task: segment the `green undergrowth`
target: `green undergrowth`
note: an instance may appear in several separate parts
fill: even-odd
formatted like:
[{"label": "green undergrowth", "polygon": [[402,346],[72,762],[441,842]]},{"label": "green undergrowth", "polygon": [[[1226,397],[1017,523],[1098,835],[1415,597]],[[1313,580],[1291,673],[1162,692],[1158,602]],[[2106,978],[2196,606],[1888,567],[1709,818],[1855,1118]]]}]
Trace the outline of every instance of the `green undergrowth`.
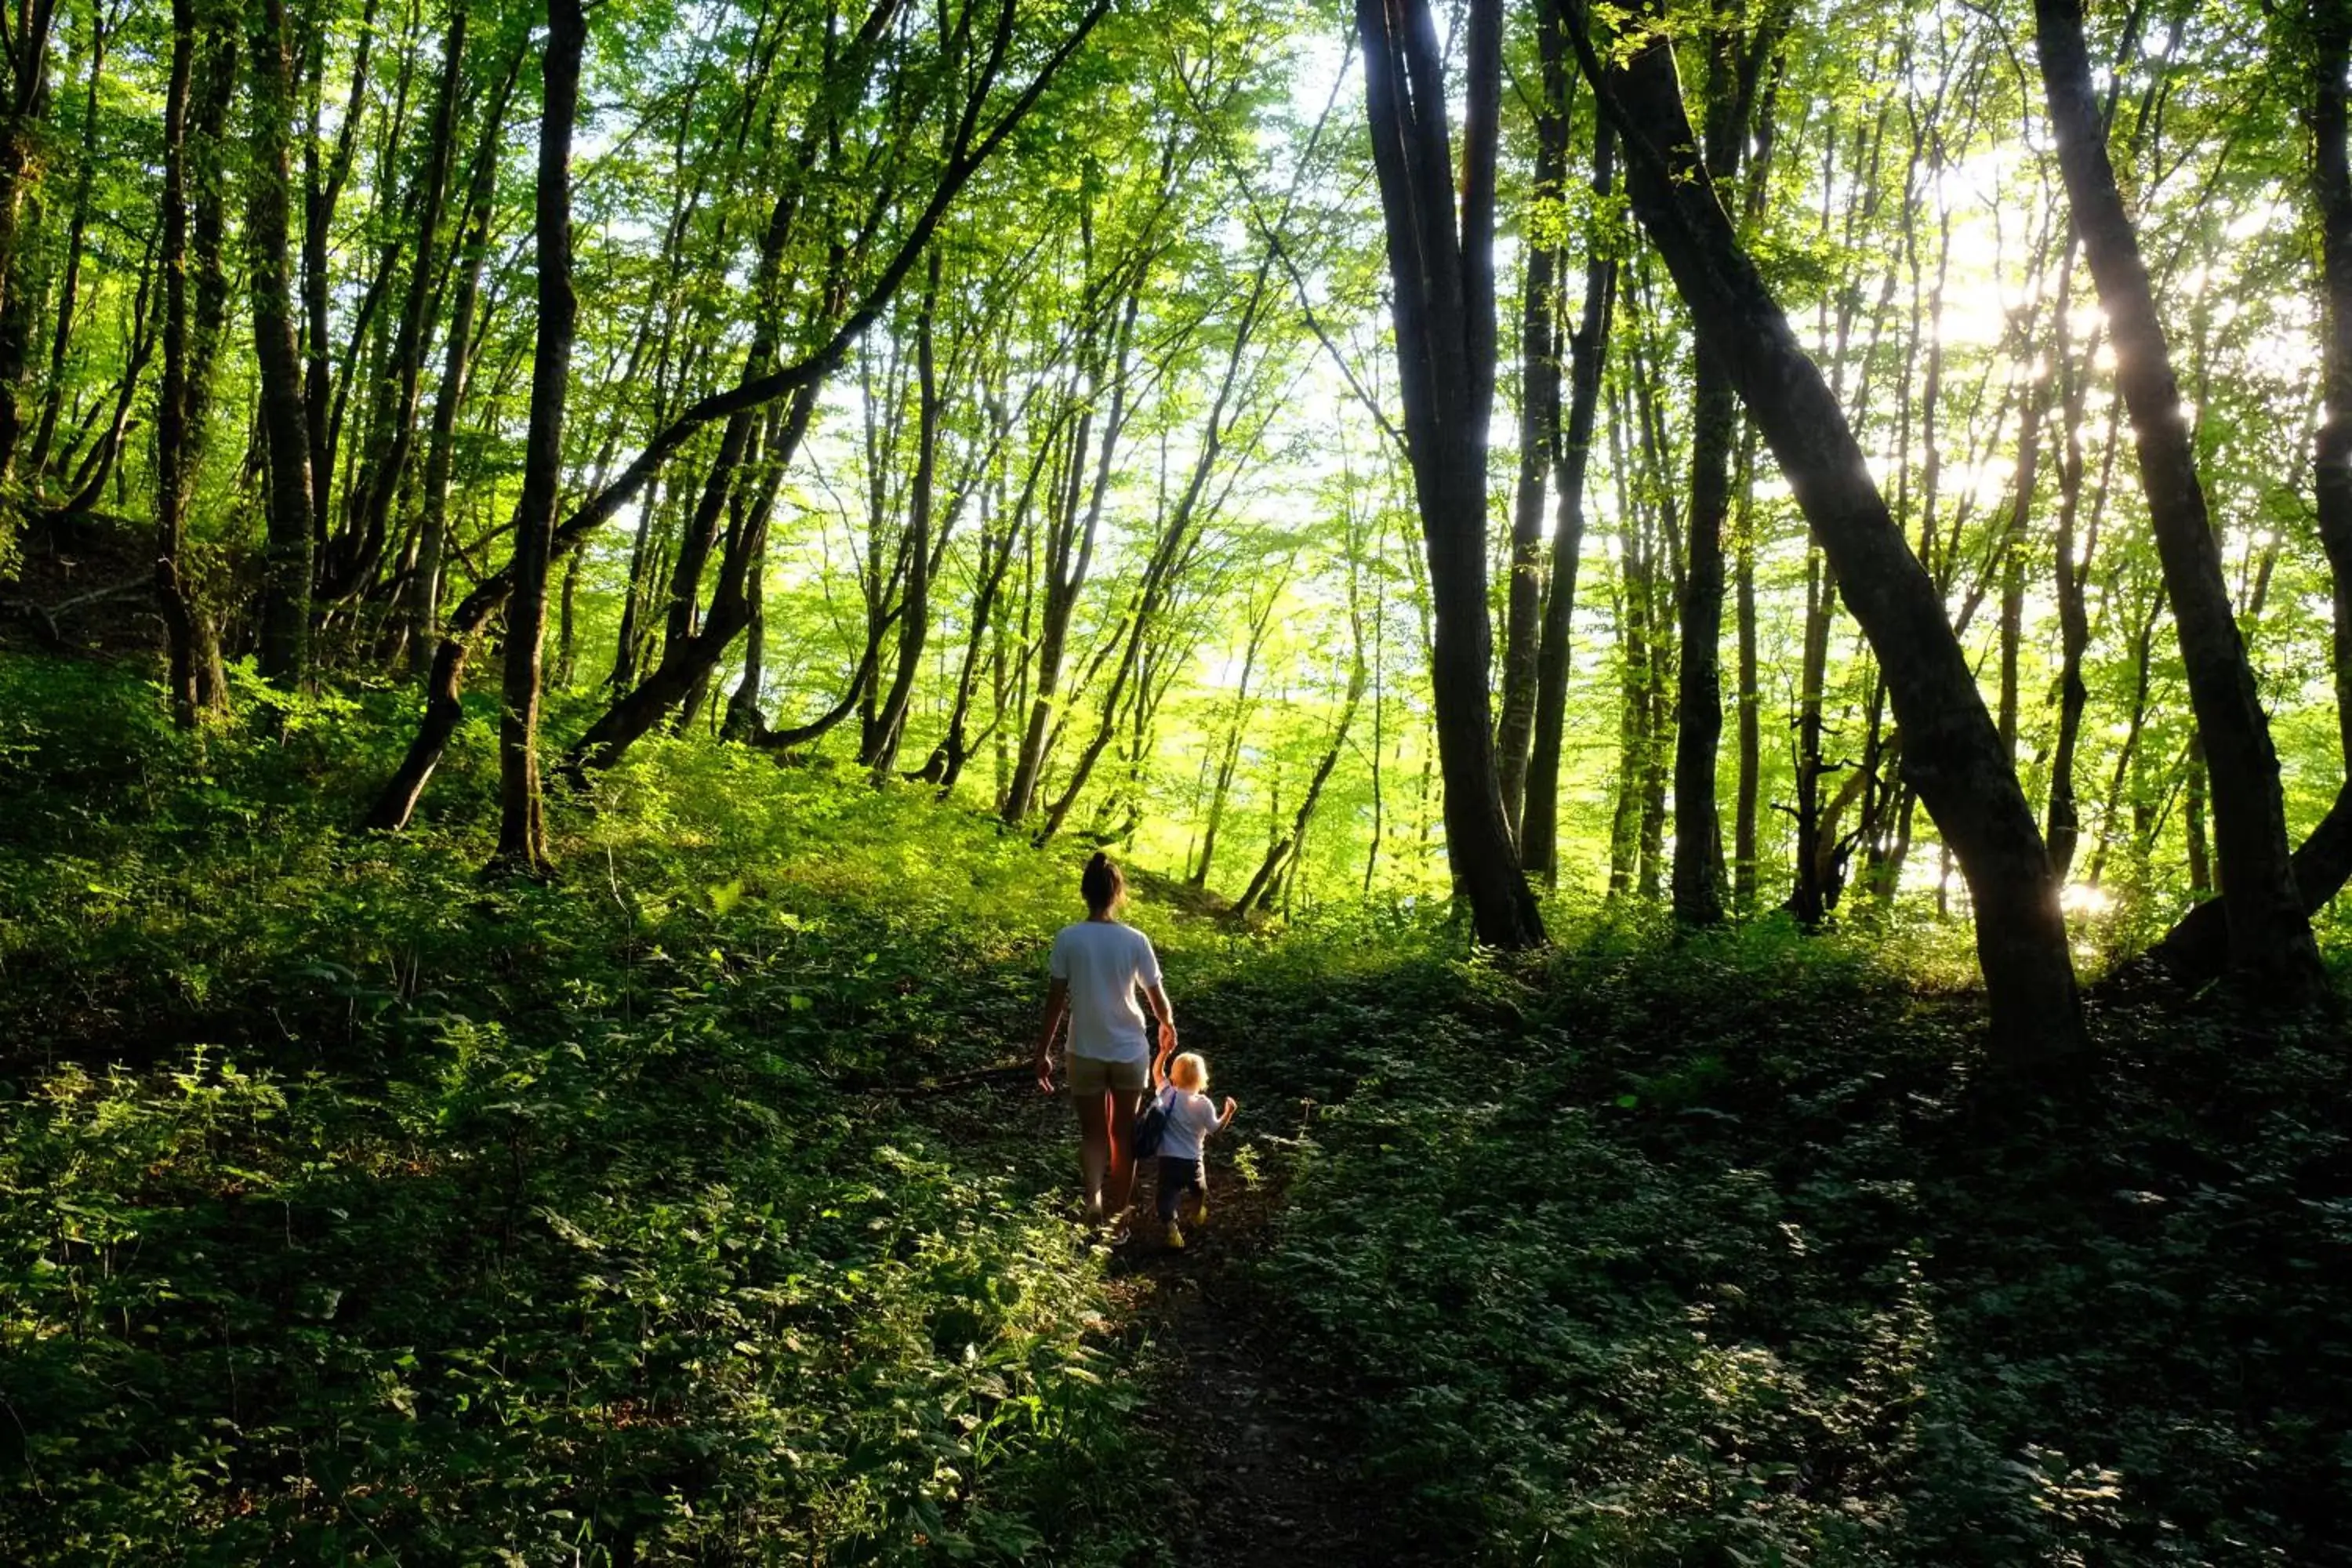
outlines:
[{"label": "green undergrowth", "polygon": [[[1047,940],[1071,911],[1078,848],[1041,855],[969,812],[700,742],[650,742],[586,797],[551,800],[561,877],[548,885],[483,879],[493,837],[489,712],[467,725],[409,834],[352,830],[404,738],[414,697],[388,690],[305,698],[189,739],[170,731],[152,687],[100,667],[0,658],[0,1562],[79,1563],[1166,1563],[1167,1466],[1137,1419],[1160,1355],[1122,1325],[1102,1256],[1068,1220],[1067,1115],[1018,1081]],[[1185,1035],[1244,1104],[1237,1147],[1286,1192],[1258,1271],[1301,1403],[1342,1417],[1333,1459],[1365,1466],[1403,1548],[1433,1561],[1577,1565],[2319,1563],[2349,1561],[2352,1086],[2340,1037],[2232,1025],[2222,1003],[2095,1015],[2096,1079],[2063,1107],[2020,1110],[1983,1080],[1964,935],[1926,924],[1802,940],[1777,922],[1680,942],[1652,919],[1555,905],[1560,944],[1539,961],[1471,961],[1437,909],[1325,909],[1276,936],[1230,931],[1203,900],[1146,879],[1138,918],[1162,950]]]},{"label": "green undergrowth", "polygon": [[2125,1013],[2094,1019],[2104,1063],[2094,1089],[2063,1108],[2016,1110],[1977,1076],[1979,1016],[1963,1000],[1924,994],[1853,942],[1808,942],[1773,926],[1677,946],[1597,928],[1531,968],[1417,958],[1371,978],[1314,990],[1263,967],[1243,1008],[1282,1047],[1276,1076],[1318,1105],[1306,1129],[1267,1279],[1294,1318],[1297,1352],[1317,1380],[1343,1391],[1367,1462],[1439,1559],[1617,1568],[1696,1564],[2310,1563],[2347,1561],[2352,1360],[2347,1058],[2334,1029],[2286,1033]]},{"label": "green undergrowth", "polygon": [[587,800],[552,803],[561,878],[550,885],[489,881],[486,725],[470,725],[410,835],[362,836],[350,827],[402,741],[403,695],[315,698],[191,741],[161,723],[153,689],[94,666],[0,663],[0,1562],[1152,1562],[1158,1546],[1130,1523],[1151,1468],[1127,1436],[1134,1392],[1112,1372],[1102,1257],[1065,1217],[1067,1130],[1035,1094],[897,1092],[1020,1057],[1033,1027],[1044,941],[1071,907],[1075,853],[1042,856],[966,815],[706,745],[653,744]]}]

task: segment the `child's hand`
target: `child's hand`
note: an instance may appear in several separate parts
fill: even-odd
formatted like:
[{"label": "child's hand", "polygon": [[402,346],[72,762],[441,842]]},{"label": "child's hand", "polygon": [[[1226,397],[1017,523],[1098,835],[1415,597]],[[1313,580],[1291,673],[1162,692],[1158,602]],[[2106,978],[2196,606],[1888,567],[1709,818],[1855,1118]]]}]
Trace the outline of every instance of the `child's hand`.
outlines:
[{"label": "child's hand", "polygon": [[1234,1097],[1228,1096],[1224,1099],[1222,1113],[1223,1121],[1230,1121],[1237,1111],[1237,1101]]}]

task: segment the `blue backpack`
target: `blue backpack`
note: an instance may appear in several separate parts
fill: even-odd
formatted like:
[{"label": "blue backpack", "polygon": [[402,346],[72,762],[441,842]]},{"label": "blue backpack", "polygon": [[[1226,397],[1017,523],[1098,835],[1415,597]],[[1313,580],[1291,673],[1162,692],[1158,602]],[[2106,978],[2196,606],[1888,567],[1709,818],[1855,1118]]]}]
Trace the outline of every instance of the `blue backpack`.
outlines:
[{"label": "blue backpack", "polygon": [[1138,1117],[1132,1127],[1130,1136],[1130,1154],[1137,1161],[1152,1158],[1158,1154],[1164,1142],[1169,1120],[1168,1100],[1164,1092],[1155,1097],[1151,1105]]}]

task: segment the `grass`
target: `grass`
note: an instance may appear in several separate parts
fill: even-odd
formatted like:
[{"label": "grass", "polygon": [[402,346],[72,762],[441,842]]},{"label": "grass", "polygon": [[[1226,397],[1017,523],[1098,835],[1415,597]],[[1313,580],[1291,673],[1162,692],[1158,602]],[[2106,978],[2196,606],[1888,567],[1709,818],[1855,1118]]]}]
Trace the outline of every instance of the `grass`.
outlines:
[{"label": "grass", "polygon": [[[1127,1387],[1104,1373],[1102,1259],[1062,1216],[1060,1125],[1043,1104],[1005,1115],[865,1091],[1002,1059],[1031,1026],[1043,942],[1067,904],[1065,868],[954,814],[688,744],[663,746],[558,816],[566,876],[551,887],[483,883],[487,824],[462,807],[397,840],[346,832],[396,738],[396,699],[306,702],[274,734],[181,739],[156,724],[148,689],[91,667],[0,663],[10,815],[0,847],[0,952],[7,1048],[0,1097],[0,1557],[12,1562],[1038,1560],[1150,1561],[1126,1518],[1149,1473],[1125,1448]],[[478,801],[486,756],[471,734],[436,801]]]},{"label": "grass", "polygon": [[1319,1100],[1267,1275],[1298,1323],[1297,1350],[1321,1380],[1351,1389],[1369,1463],[1404,1497],[1422,1548],[1439,1560],[1570,1565],[2340,1563],[2352,1496],[2342,1438],[2352,1394],[2343,1195],[2352,1077],[2335,1029],[2261,1030],[2221,1017],[2116,1014],[2095,1019],[2105,1066],[2081,1102],[2007,1115],[1975,1079],[1977,1016],[1963,1000],[1924,994],[1857,944],[1799,940],[1769,925],[1724,938],[1630,947],[1604,931],[1519,970],[1426,958],[1282,1021],[1294,1078]]}]

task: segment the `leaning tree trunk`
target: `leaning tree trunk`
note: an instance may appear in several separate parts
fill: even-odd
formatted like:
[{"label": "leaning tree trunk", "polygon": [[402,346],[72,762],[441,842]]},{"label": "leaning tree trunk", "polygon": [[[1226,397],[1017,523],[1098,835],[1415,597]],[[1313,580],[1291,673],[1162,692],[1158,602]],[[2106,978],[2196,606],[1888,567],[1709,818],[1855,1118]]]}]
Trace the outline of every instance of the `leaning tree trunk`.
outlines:
[{"label": "leaning tree trunk", "polygon": [[1496,764],[1487,685],[1493,647],[1487,599],[1486,461],[1496,350],[1493,261],[1495,181],[1501,84],[1502,0],[1471,0],[1468,15],[1462,195],[1458,216],[1443,59],[1428,0],[1356,0],[1356,24],[1365,53],[1368,111],[1385,222],[1406,440],[1427,552],[1434,620],[1432,678],[1449,858],[1480,942],[1504,949],[1540,945],[1545,932],[1504,814]]},{"label": "leaning tree trunk", "polygon": [[562,438],[577,304],[572,284],[570,159],[576,117],[586,23],[580,0],[549,0],[535,216],[538,322],[522,487],[517,509],[513,593],[507,610],[504,701],[500,735],[501,821],[498,861],[534,875],[549,868],[536,746],[548,579],[562,475]]},{"label": "leaning tree trunk", "polygon": [[247,226],[256,350],[260,379],[260,416],[268,456],[267,538],[259,631],[260,674],[285,688],[307,678],[313,547],[310,455],[291,294],[289,140],[293,108],[283,0],[249,0],[252,100],[250,195]]},{"label": "leaning tree trunk", "polygon": [[2287,847],[2278,761],[2232,608],[2167,344],[2138,245],[2110,162],[2077,0],[2037,0],[2040,65],[2072,211],[2112,334],[2116,379],[2133,423],[2140,469],[2198,728],[2208,755],[2215,837],[2226,883],[2231,967],[2263,995],[2292,1002],[2316,997],[2326,984]]},{"label": "leaning tree trunk", "polygon": [[1626,140],[1633,207],[1669,268],[1704,342],[1722,361],[1776,457],[1816,538],[1836,569],[1843,596],[1879,658],[1905,739],[1905,769],[1961,863],[1974,901],[1978,953],[1986,978],[1995,1053],[2010,1064],[2033,1068],[2084,1050],[2077,993],[2054,883],[2036,824],[1934,585],[1894,523],[1839,403],[1739,244],[1695,149],[1667,36],[1654,31],[1606,67],[1579,32],[1576,37],[1584,67]]}]

